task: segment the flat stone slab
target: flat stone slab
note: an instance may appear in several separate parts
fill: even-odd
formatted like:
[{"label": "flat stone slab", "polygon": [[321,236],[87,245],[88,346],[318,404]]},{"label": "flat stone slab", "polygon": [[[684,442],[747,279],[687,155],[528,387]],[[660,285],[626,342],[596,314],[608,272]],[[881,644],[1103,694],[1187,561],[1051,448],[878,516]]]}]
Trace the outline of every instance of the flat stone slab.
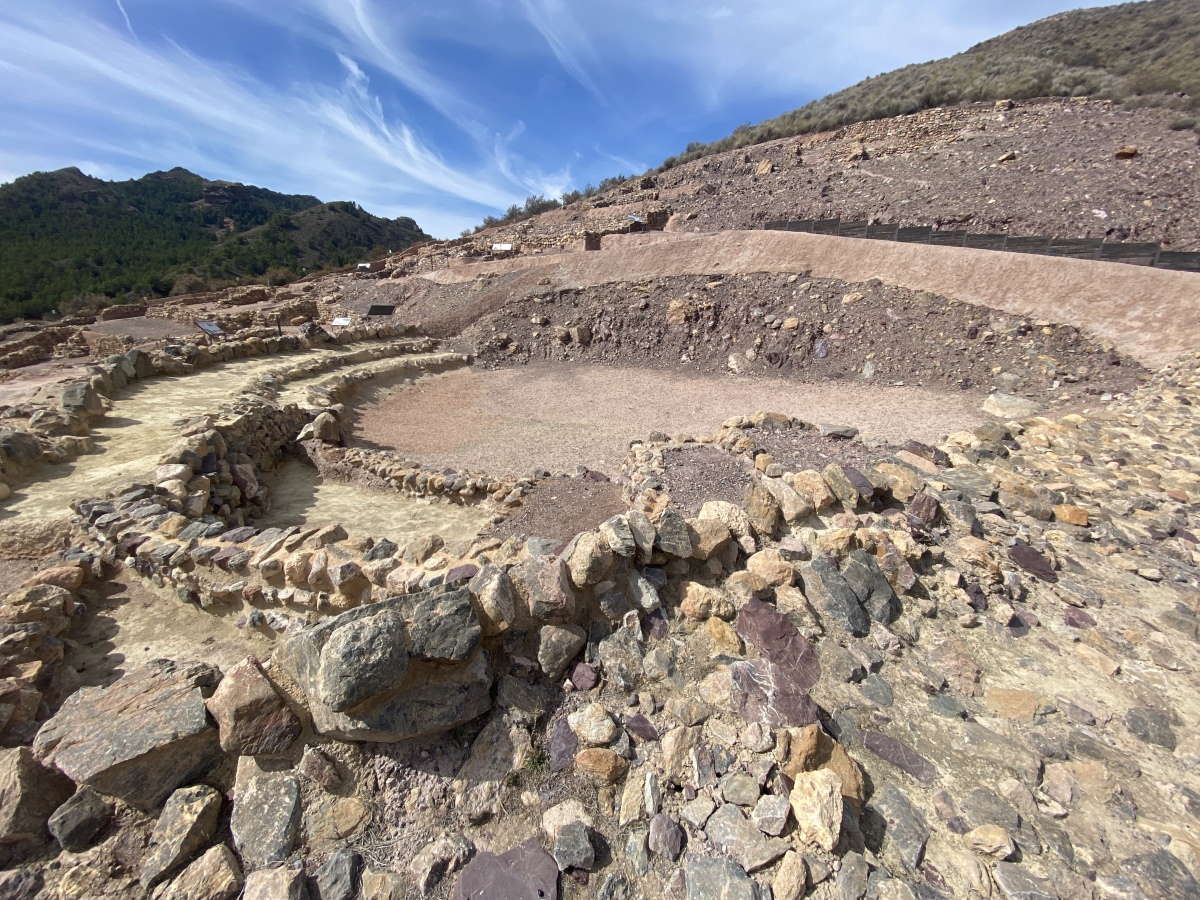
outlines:
[{"label": "flat stone slab", "polygon": [[166,663],[150,666],[127,675],[108,687],[84,687],[71,695],[56,714],[42,726],[34,741],[33,751],[40,760],[57,768],[77,784],[86,784],[105,795],[114,796],[141,810],[156,809],[175,788],[195,781],[215,764],[221,755],[217,732],[208,716],[201,686],[214,686],[220,673],[205,664],[186,666]]},{"label": "flat stone slab", "polygon": [[452,895],[454,900],[558,900],[559,868],[553,857],[542,849],[536,839],[532,838],[523,844],[501,855],[481,851],[465,866],[460,874]]}]

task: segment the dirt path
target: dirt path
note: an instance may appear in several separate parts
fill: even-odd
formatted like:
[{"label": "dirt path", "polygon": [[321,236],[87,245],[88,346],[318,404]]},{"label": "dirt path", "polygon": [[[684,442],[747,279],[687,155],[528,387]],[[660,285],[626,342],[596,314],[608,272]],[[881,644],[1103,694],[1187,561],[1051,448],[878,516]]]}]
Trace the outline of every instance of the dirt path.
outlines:
[{"label": "dirt path", "polygon": [[580,365],[534,365],[497,371],[460,370],[383,394],[361,407],[354,435],[358,442],[394,449],[434,466],[463,466],[495,474],[523,474],[536,466],[560,473],[581,465],[612,475],[633,441],[655,431],[698,436],[714,432],[725,419],[762,409],[786,413],[813,422],[851,425],[867,433],[898,441],[911,438],[934,443],[949,433],[971,427],[984,420],[978,395],[910,387],[889,387],[847,382],[812,384],[724,376],[679,375],[643,369]]},{"label": "dirt path", "polygon": [[402,544],[420,535],[439,534],[447,541],[474,537],[489,521],[489,516],[474,508],[407,498],[391,492],[371,490],[325,479],[312,467],[298,460],[289,460],[268,480],[272,503],[270,512],[257,523],[261,527],[284,526],[317,526],[340,521],[353,533],[378,538],[385,537]]},{"label": "dirt path", "polygon": [[252,628],[236,628],[233,615],[222,616],[156,593],[135,577],[118,575],[101,586],[97,597],[89,603],[82,619],[73,627],[65,662],[78,672],[80,685],[110,684],[124,673],[142,667],[152,660],[164,658],[184,661],[199,660],[215,665],[226,671],[249,654],[266,660],[273,646],[268,638]]}]

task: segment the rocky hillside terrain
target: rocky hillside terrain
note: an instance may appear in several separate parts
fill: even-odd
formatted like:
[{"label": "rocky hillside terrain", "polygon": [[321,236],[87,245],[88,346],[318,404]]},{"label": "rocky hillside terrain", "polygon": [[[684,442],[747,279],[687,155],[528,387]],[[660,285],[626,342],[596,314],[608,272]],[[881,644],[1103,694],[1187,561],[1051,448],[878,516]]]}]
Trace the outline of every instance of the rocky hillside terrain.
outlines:
[{"label": "rocky hillside terrain", "polygon": [[273,276],[276,283],[298,277],[304,270],[344,266],[373,254],[395,252],[427,237],[412,219],[387,220],[372,216],[352,203],[323,203],[315,197],[281,194],[252,186],[208,180],[180,168],[125,182],[105,182],[72,169],[28,175],[0,188],[0,320],[40,316],[44,313],[184,293]]},{"label": "rocky hillside terrain", "polygon": [[[1200,896],[1200,318],[1197,274],[1082,260],[763,231],[765,219],[834,216],[1031,233],[1152,240],[1196,248],[1195,135],[1170,128],[1169,112],[1077,98],[941,108],[706,156],[515,222],[389,254],[378,271],[317,274],[283,287],[242,286],[0,330],[0,891],[2,900],[418,900],[1174,900]],[[493,407],[488,377],[558,378]],[[677,398],[693,407],[686,429],[628,414],[673,409]],[[309,234],[323,206],[288,212],[293,234]],[[583,466],[589,427],[616,445]],[[793,397],[837,397],[798,416]],[[472,434],[502,451],[473,456]]]},{"label": "rocky hillside terrain", "polygon": [[664,163],[663,169],[695,159],[780,138],[829,131],[855,123],[891,118],[937,107],[985,101],[1084,96],[1113,100],[1131,109],[1154,105],[1176,111],[1172,123],[1181,130],[1194,129],[1200,83],[1191,62],[1200,50],[1200,10],[1189,0],[1153,0],[1065,12],[1021,27],[948,58],[910,66],[876,76],[757,125],[741,127],[728,137],[710,144],[696,143]]}]

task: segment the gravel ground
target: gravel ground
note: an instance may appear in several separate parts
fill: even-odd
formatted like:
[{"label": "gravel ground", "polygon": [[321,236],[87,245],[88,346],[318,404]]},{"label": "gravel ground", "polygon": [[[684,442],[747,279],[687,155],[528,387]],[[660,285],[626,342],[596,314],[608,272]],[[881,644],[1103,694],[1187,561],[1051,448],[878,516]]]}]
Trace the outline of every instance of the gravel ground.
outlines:
[{"label": "gravel ground", "polygon": [[502,540],[514,535],[530,536],[534,535],[563,542],[568,541],[580,532],[592,529],[610,517],[625,512],[629,506],[623,501],[619,484],[609,481],[595,481],[574,477],[557,477],[538,483],[515,512],[488,532]]},{"label": "gravel ground", "polygon": [[577,465],[614,475],[632,440],[645,438],[652,431],[700,436],[715,432],[725,419],[761,409],[784,413],[812,422],[849,425],[898,443],[911,438],[934,444],[947,434],[984,422],[979,394],[912,387],[888,387],[848,380],[809,384],[768,377],[741,377],[583,364],[531,365],[494,371],[460,370],[399,388],[361,407],[354,428],[355,443],[385,447],[437,467],[464,467],[497,475],[524,475],[537,466],[557,473],[573,471]]},{"label": "gravel ground", "polygon": [[696,516],[706,501],[725,501],[740,505],[752,480],[749,466],[733,456],[711,446],[697,445],[664,451],[665,483],[672,504],[688,516]]}]

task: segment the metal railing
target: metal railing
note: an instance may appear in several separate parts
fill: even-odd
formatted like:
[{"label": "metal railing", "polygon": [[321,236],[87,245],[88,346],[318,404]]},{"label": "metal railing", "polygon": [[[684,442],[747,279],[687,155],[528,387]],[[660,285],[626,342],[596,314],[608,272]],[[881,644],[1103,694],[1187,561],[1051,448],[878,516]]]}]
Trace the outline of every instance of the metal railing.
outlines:
[{"label": "metal railing", "polygon": [[1005,233],[979,233],[962,230],[937,230],[932,227],[901,227],[895,224],[872,224],[865,221],[842,221],[838,219],[779,220],[765,223],[765,229],[879,240],[981,249],[1113,262],[1200,273],[1200,252],[1166,251],[1158,243],[1110,242],[1100,239],[1064,239],[1040,236],[1011,236]]}]

